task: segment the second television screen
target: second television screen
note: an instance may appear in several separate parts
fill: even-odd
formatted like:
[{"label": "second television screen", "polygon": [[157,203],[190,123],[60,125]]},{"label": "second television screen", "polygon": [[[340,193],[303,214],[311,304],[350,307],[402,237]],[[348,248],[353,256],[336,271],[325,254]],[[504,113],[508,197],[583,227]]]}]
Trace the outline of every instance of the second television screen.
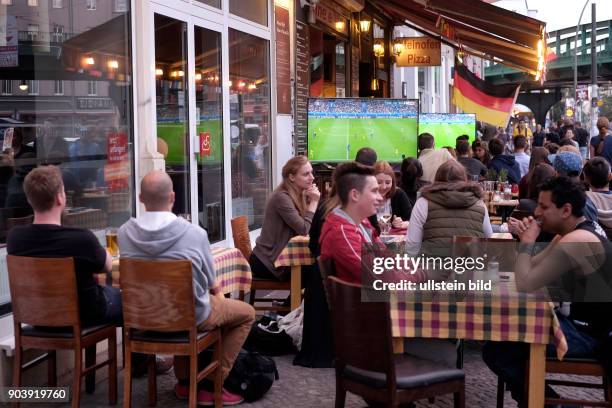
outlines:
[{"label": "second television screen", "polygon": [[397,162],[402,160],[402,156],[416,156],[418,101],[403,99],[368,99],[346,98],[336,99],[310,98],[308,109],[308,156],[311,161],[320,162],[340,162],[354,159],[358,150],[363,147],[371,147],[375,149],[379,160]]},{"label": "second television screen", "polygon": [[456,144],[456,138],[464,134],[469,136],[470,143],[474,141],[476,132],[476,119],[475,114],[457,114],[435,113],[420,113],[419,118],[418,134],[429,133],[434,136],[435,146],[437,148],[448,146],[455,148]]}]

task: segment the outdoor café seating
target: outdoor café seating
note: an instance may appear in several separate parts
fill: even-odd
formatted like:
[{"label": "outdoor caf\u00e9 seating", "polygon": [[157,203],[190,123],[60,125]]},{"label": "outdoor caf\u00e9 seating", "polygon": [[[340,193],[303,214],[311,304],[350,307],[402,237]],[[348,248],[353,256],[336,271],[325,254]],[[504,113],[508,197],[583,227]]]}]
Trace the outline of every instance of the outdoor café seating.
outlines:
[{"label": "outdoor caf\u00e9 seating", "polygon": [[[273,310],[279,312],[286,312],[290,311],[290,307],[281,305],[275,305],[273,301],[282,301],[285,299],[273,299],[268,297],[262,298],[257,298],[257,291],[275,291],[280,290],[291,291],[291,281],[281,281],[265,279],[260,279],[253,277],[250,292],[249,303],[258,310]],[[252,249],[250,239],[247,216],[240,216],[231,220],[232,234],[234,244],[242,253],[247,260],[251,257]],[[269,303],[270,305],[262,306],[259,302]]]},{"label": "outdoor caf\u00e9 seating", "polygon": [[[191,262],[183,260],[162,261],[158,260],[122,259],[120,264],[123,304],[125,353],[127,357],[124,378],[124,407],[131,407],[132,384],[131,353],[149,354],[148,389],[148,401],[151,406],[156,405],[157,388],[154,355],[160,354],[189,356],[189,408],[196,407],[197,384],[211,374],[215,372],[215,407],[221,407],[222,373],[219,359],[221,354],[222,342],[220,329],[204,333],[198,332],[195,314]],[[198,366],[198,353],[214,345],[214,355],[212,361],[205,367],[200,370]]]},{"label": "outdoor caf\u00e9 seating", "polygon": [[[74,367],[72,387],[71,391],[73,408],[80,406],[81,377],[86,376],[86,389],[89,394],[95,392],[95,371],[108,365],[109,373],[109,404],[114,405],[117,401],[116,326],[107,324],[85,327],[81,325],[73,258],[37,258],[21,257],[9,255],[7,259],[11,294],[13,301],[13,311],[15,342],[15,356],[13,378],[13,387],[23,386],[21,380],[23,371],[45,360],[48,365],[48,386],[57,386],[56,349],[74,350]],[[50,350],[46,355],[24,364],[23,353],[26,348]],[[108,359],[96,364],[96,344],[108,339]],[[82,358],[82,350],[85,349],[85,363]]]},{"label": "outdoor caf\u00e9 seating", "polygon": [[334,338],[336,381],[336,407],[344,407],[347,390],[361,396],[367,400],[393,406],[453,392],[455,408],[464,407],[464,371],[438,363],[402,354],[394,356],[391,329],[391,322],[388,302],[361,302],[361,286],[344,282],[333,276],[327,278],[330,295]]}]

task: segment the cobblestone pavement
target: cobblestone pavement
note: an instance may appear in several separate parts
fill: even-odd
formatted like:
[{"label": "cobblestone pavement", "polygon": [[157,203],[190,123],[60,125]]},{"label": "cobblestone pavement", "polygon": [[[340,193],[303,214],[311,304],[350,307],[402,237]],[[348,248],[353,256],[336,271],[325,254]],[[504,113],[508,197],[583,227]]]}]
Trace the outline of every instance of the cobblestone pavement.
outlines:
[{"label": "cobblestone pavement", "polygon": [[[311,369],[292,365],[293,355],[275,357],[280,375],[280,378],[262,400],[251,404],[244,404],[240,406],[255,408],[282,407],[311,408],[334,407],[335,382],[333,369]],[[481,359],[480,348],[477,344],[471,343],[466,347],[464,360],[466,375],[466,407],[495,407],[497,378],[486,366]],[[171,372],[165,375],[158,376],[158,407],[186,407],[188,403],[176,399],[173,394],[175,379]],[[107,407],[107,386],[105,369],[99,376],[96,392],[92,395],[82,394],[81,407]],[[147,378],[134,379],[132,402],[134,407],[147,407]],[[574,397],[603,398],[602,392],[598,390],[581,390],[559,387],[558,390],[564,395],[570,395]],[[430,404],[426,401],[419,402],[416,407],[452,407],[452,396],[443,396],[435,399],[435,404]],[[347,394],[346,408],[366,407],[364,401],[355,395]],[[119,374],[119,404],[123,402],[123,372]],[[505,407],[517,407],[507,391],[505,397]],[[21,404],[26,407],[40,408],[42,404]],[[55,404],[51,406],[55,408],[70,406]]]}]

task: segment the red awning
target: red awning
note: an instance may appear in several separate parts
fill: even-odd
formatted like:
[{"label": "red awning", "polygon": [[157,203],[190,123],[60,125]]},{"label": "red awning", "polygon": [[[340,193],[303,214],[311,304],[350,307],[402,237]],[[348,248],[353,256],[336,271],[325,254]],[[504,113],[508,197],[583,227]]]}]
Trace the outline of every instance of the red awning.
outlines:
[{"label": "red awning", "polygon": [[541,21],[506,10],[479,0],[371,0],[379,7],[397,20],[426,34],[439,39],[452,46],[472,54],[511,66],[534,75],[543,71],[545,63],[545,23]]}]

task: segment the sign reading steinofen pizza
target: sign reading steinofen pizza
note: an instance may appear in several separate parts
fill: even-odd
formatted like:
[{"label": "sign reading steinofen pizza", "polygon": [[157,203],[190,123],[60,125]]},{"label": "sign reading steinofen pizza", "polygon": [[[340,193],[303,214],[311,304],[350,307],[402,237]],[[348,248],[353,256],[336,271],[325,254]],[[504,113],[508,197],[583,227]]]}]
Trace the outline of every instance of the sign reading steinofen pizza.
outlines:
[{"label": "sign reading steinofen pizza", "polygon": [[440,41],[426,37],[402,37],[394,40],[394,44],[401,44],[399,48],[400,54],[396,56],[396,63],[398,67],[441,66],[441,45]]}]

